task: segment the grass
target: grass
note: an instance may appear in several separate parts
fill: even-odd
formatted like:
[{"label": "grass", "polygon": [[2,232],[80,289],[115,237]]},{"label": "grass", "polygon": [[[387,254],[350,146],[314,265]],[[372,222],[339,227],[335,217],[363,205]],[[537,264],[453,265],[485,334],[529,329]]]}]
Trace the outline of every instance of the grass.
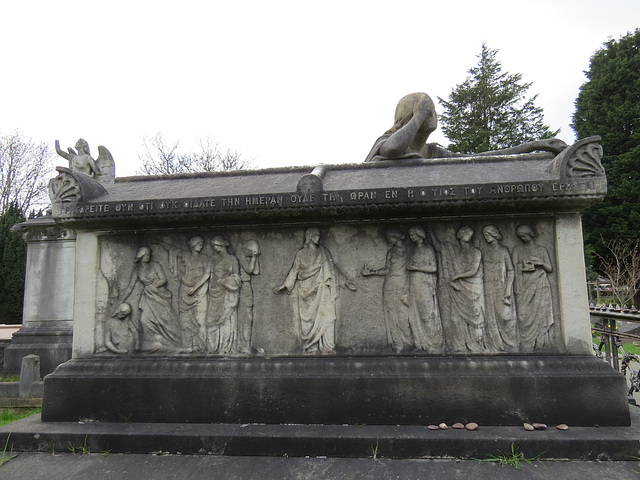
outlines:
[{"label": "grass", "polygon": [[29,410],[25,412],[19,413],[12,409],[0,410],[0,426],[2,426],[24,418],[31,416],[35,414],[41,413],[41,408],[35,408]]},{"label": "grass", "polygon": [[0,382],[19,382],[19,375],[11,375],[13,376],[1,377],[0,378]]},{"label": "grass", "polygon": [[11,449],[7,455],[7,453],[8,443],[9,445],[10,434],[9,434],[6,441],[3,449],[1,453],[0,454],[0,466],[3,465],[9,461],[13,458],[14,458],[18,455],[13,454],[13,446]]},{"label": "grass", "polygon": [[477,459],[481,462],[494,462],[503,467],[509,466],[519,470],[523,464],[530,464],[534,461],[538,460],[544,452],[528,459],[520,450],[521,449],[512,443],[510,451],[504,452],[498,451],[496,455],[491,455],[485,459]]},{"label": "grass", "polygon": [[379,449],[379,442],[380,441],[376,440],[376,444],[370,448],[373,460],[378,460],[379,454],[380,454]]},{"label": "grass", "polygon": [[[85,435],[84,439],[83,444],[79,446],[75,446],[70,442],[68,442],[68,450],[73,454],[79,453],[83,455],[86,454],[91,453],[89,448],[87,445],[87,436]],[[109,452],[110,454],[110,449]]]}]

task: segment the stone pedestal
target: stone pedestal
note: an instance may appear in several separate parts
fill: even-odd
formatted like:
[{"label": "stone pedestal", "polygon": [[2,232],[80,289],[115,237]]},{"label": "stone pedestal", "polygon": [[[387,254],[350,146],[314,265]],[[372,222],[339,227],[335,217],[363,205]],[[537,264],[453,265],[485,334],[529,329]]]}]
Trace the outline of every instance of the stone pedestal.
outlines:
[{"label": "stone pedestal", "polygon": [[75,233],[71,230],[57,225],[52,216],[45,216],[19,224],[15,228],[16,232],[24,237],[27,242],[27,256],[23,318],[23,327],[13,335],[11,343],[5,350],[4,371],[19,373],[23,357],[32,354],[40,356],[40,367],[43,373],[50,373],[60,364],[71,358],[73,327],[73,311],[75,280]]},{"label": "stone pedestal", "polygon": [[[542,154],[403,161],[165,177],[119,179],[105,192],[82,188],[92,179],[77,179],[77,198],[53,198],[53,219],[77,232],[73,359],[46,378],[42,418],[46,421],[76,421],[81,418],[108,421],[178,422],[427,424],[470,420],[485,425],[516,425],[528,420],[579,425],[629,425],[624,378],[591,355],[591,340],[579,211],[604,197],[607,188],[596,139],[586,139],[556,155]],[[66,171],[58,183],[72,182],[78,172]]]}]

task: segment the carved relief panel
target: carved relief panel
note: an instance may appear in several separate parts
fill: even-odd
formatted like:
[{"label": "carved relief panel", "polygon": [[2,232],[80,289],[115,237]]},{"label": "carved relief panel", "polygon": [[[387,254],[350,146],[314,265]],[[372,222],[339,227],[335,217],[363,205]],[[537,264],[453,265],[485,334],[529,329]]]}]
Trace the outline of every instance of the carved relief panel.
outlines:
[{"label": "carved relief panel", "polygon": [[444,221],[403,225],[345,226],[294,228],[280,230],[179,232],[166,235],[102,235],[100,241],[100,280],[96,294],[97,320],[95,352],[102,355],[153,355],[206,356],[271,354],[275,355],[478,354],[541,353],[561,351],[553,219],[536,219],[527,222],[514,219],[498,221]]}]

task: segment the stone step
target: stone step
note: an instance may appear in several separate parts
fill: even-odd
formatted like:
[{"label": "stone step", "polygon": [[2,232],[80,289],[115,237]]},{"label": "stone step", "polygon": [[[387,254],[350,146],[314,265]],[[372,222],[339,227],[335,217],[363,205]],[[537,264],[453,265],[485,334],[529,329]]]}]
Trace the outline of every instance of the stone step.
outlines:
[{"label": "stone step", "polygon": [[423,426],[337,425],[197,424],[83,422],[44,422],[36,415],[0,428],[0,442],[4,445],[8,437],[10,448],[17,451],[66,452],[74,448],[76,452],[149,453],[195,454],[228,456],[315,457],[380,458],[486,458],[499,452],[510,452],[512,444],[528,458],[588,460],[633,460],[637,458],[640,439],[640,409],[631,406],[631,427],[571,427],[565,432],[550,426],[546,430],[526,431],[520,426],[480,426],[476,431],[458,430],[431,430]]}]

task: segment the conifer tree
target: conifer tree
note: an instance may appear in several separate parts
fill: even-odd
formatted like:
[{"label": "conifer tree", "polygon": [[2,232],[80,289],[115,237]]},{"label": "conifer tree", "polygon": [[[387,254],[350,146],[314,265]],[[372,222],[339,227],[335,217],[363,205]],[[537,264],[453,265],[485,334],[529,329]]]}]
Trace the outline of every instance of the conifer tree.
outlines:
[{"label": "conifer tree", "polygon": [[640,28],[630,33],[617,40],[610,39],[591,57],[589,70],[585,73],[588,80],[581,86],[572,125],[579,138],[600,134],[604,153],[603,162],[608,182],[608,193],[603,202],[590,208],[582,214],[588,262],[593,261],[593,253],[597,258],[611,255],[604,243],[616,239],[636,240],[640,238]]},{"label": "conifer tree", "polygon": [[469,75],[465,81],[453,89],[448,100],[438,98],[445,111],[440,116],[443,131],[451,143],[447,148],[455,152],[469,154],[512,147],[537,139],[554,137],[559,131],[552,131],[544,124],[543,110],[535,105],[537,95],[527,98],[527,91],[533,83],[523,83],[521,73],[511,74],[503,72],[501,64],[496,58],[498,50],[491,49],[483,43],[477,66],[468,71]]},{"label": "conifer tree", "polygon": [[25,217],[22,211],[15,204],[11,204],[5,213],[0,216],[0,324],[20,324],[22,319],[26,255],[26,241],[11,232],[11,227],[16,224],[25,221]]}]

